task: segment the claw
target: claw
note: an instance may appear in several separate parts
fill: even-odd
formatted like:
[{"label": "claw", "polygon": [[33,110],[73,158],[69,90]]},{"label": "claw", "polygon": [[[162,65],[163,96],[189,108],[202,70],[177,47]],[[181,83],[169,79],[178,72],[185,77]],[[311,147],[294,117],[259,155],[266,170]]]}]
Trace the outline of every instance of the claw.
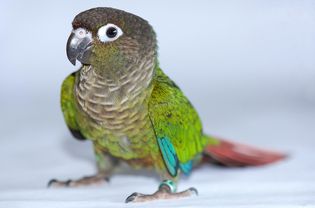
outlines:
[{"label": "claw", "polygon": [[198,196],[199,194],[197,189],[193,187],[192,187],[187,190],[191,192],[191,195],[195,195]]},{"label": "claw", "polygon": [[133,202],[137,202],[139,200],[136,200],[146,195],[139,193],[136,192],[132,194],[128,197],[127,198],[125,201],[125,203]]},{"label": "claw", "polygon": [[68,180],[64,182],[64,185],[67,187],[69,187],[72,181],[73,180]]},{"label": "claw", "polygon": [[74,181],[70,180],[64,181],[59,181],[55,179],[53,179],[49,181],[47,185],[48,188],[55,187],[70,187],[72,182]]},{"label": "claw", "polygon": [[126,198],[125,203],[133,202],[139,194],[136,192],[127,197],[127,200]]},{"label": "claw", "polygon": [[47,187],[48,188],[50,188],[53,184],[57,183],[57,180],[56,179],[52,179],[48,182]]}]

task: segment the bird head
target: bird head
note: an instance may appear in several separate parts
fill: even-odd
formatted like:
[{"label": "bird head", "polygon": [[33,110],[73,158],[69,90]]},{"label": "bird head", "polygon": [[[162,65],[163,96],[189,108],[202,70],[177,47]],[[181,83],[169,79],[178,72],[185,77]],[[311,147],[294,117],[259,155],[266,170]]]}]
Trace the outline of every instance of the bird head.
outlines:
[{"label": "bird head", "polygon": [[128,68],[136,64],[141,60],[146,59],[152,59],[152,62],[156,62],[157,50],[157,43],[154,31],[147,21],[135,15],[121,10],[110,8],[94,8],[89,10],[82,12],[75,17],[72,24],[73,28],[67,43],[67,56],[70,62],[75,65],[77,60],[84,65],[90,65],[103,71],[114,70],[122,70]]}]

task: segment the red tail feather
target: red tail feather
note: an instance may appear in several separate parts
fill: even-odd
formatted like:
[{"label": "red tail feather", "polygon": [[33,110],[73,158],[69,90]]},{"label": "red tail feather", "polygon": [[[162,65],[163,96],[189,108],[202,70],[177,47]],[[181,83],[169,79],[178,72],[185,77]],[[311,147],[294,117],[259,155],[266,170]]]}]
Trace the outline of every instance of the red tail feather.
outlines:
[{"label": "red tail feather", "polygon": [[265,150],[234,142],[230,142],[225,140],[219,139],[220,143],[217,145],[209,145],[205,148],[204,153],[206,155],[205,160],[211,159],[224,165],[229,166],[258,166],[276,162],[283,159],[288,155],[282,153]]}]

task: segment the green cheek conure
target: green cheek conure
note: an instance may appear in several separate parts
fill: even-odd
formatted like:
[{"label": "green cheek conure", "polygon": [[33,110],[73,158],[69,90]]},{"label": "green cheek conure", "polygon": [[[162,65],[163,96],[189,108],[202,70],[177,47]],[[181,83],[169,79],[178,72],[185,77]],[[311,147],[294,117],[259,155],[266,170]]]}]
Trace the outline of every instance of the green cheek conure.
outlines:
[{"label": "green cheek conure", "polygon": [[90,140],[93,144],[98,170],[95,175],[76,180],[63,181],[51,180],[49,186],[68,186],[72,187],[102,182],[109,177],[120,162],[124,162],[135,168],[148,168],[156,170],[161,177],[161,183],[156,192],[152,194],[146,194],[134,193],[127,198],[125,202],[139,202],[160,199],[169,199],[189,196],[198,193],[194,187],[181,192],[176,192],[176,185],[181,173],[189,174],[197,164],[214,162],[229,166],[242,166],[261,165],[278,161],[286,156],[282,154],[258,149],[243,145],[230,142],[204,134],[199,116],[192,105],[180,89],[161,69],[158,63],[156,34],[147,21],[135,15],[119,10],[111,8],[93,8],[77,15],[72,23],[73,29],[67,43],[67,55],[70,62],[75,65],[77,60],[82,64],[81,68],[67,77],[62,85],[61,96],[61,105],[66,123],[74,137],[81,140]]}]

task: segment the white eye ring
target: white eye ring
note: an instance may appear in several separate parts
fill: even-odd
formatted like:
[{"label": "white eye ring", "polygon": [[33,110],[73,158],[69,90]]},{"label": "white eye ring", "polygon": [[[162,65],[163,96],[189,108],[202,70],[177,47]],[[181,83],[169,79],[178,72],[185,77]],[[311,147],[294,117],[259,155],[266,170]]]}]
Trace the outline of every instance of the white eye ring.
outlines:
[{"label": "white eye ring", "polygon": [[100,28],[99,29],[97,33],[98,37],[101,42],[108,42],[113,41],[117,39],[122,35],[123,35],[123,31],[117,26],[113,24],[109,23],[110,24],[105,25]]}]

